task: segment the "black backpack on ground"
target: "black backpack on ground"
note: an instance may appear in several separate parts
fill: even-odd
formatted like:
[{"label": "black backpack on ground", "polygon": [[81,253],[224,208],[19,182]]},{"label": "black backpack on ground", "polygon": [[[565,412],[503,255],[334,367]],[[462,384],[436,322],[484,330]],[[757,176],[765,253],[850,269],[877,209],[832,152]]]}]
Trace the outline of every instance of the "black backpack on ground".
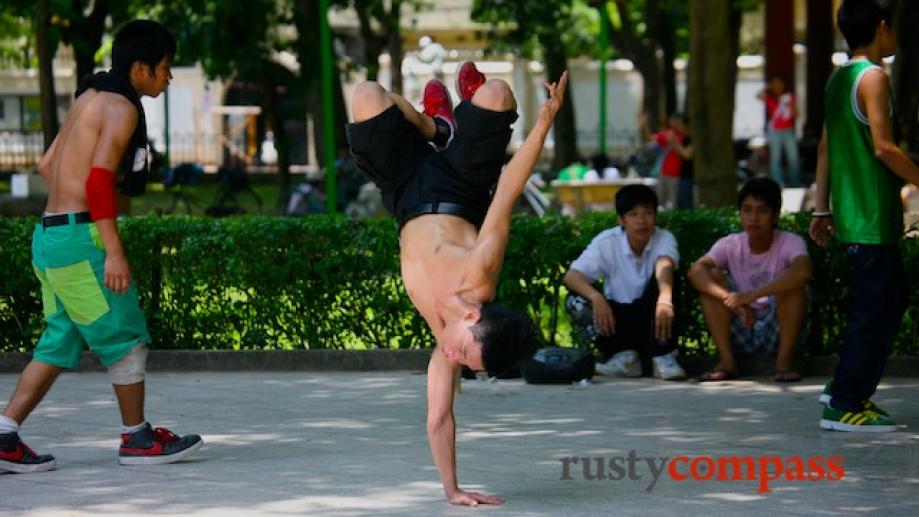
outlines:
[{"label": "black backpack on ground", "polygon": [[535,384],[556,383],[569,383],[592,378],[594,373],[595,359],[591,350],[584,348],[564,348],[554,347],[539,349],[533,357],[521,365],[521,371],[524,378],[527,382]]}]

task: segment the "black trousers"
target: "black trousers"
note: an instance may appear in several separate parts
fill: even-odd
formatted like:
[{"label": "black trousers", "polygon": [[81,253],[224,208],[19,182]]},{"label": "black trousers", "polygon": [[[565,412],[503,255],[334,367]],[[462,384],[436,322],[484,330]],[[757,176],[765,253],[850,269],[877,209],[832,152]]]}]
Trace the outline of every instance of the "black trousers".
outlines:
[{"label": "black trousers", "polygon": [[845,249],[851,266],[850,281],[853,291],[853,304],[851,317],[838,365],[835,371],[832,388],[832,405],[837,409],[849,411],[860,411],[864,401],[873,395],[881,378],[908,303],[908,290],[900,251],[897,246],[883,245],[859,245],[847,245]]},{"label": "black trousers", "polygon": [[491,201],[492,189],[499,179],[505,159],[506,149],[512,134],[511,126],[518,117],[515,111],[497,112],[481,108],[465,100],[454,109],[456,129],[452,143],[443,151],[436,153],[414,124],[408,121],[397,106],[393,105],[371,119],[346,125],[346,132],[356,167],[380,188],[384,206],[396,219],[401,227],[412,217],[425,213],[442,213],[436,210],[422,209],[419,213],[419,207],[444,203],[462,206],[463,210],[451,212],[464,218],[476,226],[481,225]]},{"label": "black trousers", "polygon": [[[598,334],[594,325],[591,301],[581,296],[571,293],[566,300],[566,308],[584,341],[593,343],[604,361],[621,351],[633,349],[643,356],[657,356],[669,353],[676,349],[677,341],[677,328],[675,322],[670,339],[658,340],[654,335],[656,305],[659,292],[656,278],[652,276],[648,281],[641,297],[630,303],[621,303],[611,300],[606,300],[612,310],[615,321],[615,333],[606,337]],[[674,305],[677,306],[677,290],[675,285],[674,292]]]}]

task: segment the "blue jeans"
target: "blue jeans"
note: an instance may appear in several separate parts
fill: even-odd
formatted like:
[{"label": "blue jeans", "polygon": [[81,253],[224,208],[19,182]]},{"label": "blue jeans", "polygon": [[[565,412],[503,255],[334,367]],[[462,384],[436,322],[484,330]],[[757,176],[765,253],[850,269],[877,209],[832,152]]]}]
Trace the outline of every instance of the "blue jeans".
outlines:
[{"label": "blue jeans", "polygon": [[[770,161],[770,171],[772,179],[781,185],[792,187],[798,187],[800,183],[799,161],[798,144],[795,133],[793,128],[785,130],[776,130],[770,128],[767,133]],[[788,167],[788,181],[786,183],[781,165],[782,152],[784,151]]]},{"label": "blue jeans", "polygon": [[900,251],[897,246],[852,244],[845,248],[851,266],[850,281],[853,291],[853,302],[852,313],[838,364],[833,379],[831,404],[834,408],[847,411],[861,411],[863,402],[873,395],[881,378],[896,335],[907,306],[908,292]]}]

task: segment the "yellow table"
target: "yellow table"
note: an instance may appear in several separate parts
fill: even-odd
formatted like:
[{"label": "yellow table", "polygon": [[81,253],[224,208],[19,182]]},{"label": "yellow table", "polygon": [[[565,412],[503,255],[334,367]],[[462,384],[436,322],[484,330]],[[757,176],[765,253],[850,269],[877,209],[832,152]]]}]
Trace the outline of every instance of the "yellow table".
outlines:
[{"label": "yellow table", "polygon": [[657,187],[657,180],[653,178],[630,178],[626,179],[587,181],[574,180],[570,181],[553,180],[551,185],[557,196],[560,203],[567,206],[575,213],[588,209],[593,205],[613,206],[615,199],[615,195],[623,186],[633,184],[642,184],[647,185],[653,189]]}]

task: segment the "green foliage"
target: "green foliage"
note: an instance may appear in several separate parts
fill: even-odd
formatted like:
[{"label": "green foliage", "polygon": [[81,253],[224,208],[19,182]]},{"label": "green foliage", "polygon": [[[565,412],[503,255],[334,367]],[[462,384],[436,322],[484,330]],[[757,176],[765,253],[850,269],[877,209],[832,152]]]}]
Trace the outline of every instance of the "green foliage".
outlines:
[{"label": "green foliage", "polygon": [[292,14],[290,3],[270,0],[225,1],[203,0],[180,1],[163,0],[147,10],[149,15],[171,29],[178,43],[178,63],[189,65],[199,61],[208,77],[228,78],[235,75],[241,80],[257,82],[263,74],[271,72],[274,53],[291,48],[294,42],[295,32],[281,30],[284,25],[291,22]]},{"label": "green foliage", "polygon": [[477,0],[473,3],[471,18],[477,22],[489,24],[493,27],[489,34],[489,40],[494,50],[501,51],[512,51],[529,58],[544,59],[542,55],[544,51],[540,42],[540,35],[562,40],[566,56],[573,57],[584,55],[599,56],[599,45],[597,39],[599,32],[599,15],[581,1],[561,0],[530,0],[511,2],[500,0]]},{"label": "green foliage", "polygon": [[29,19],[16,13],[13,9],[0,11],[0,68],[28,68],[37,66],[37,58],[33,50],[35,44],[34,39],[35,35]]},{"label": "green foliage", "polygon": [[[407,298],[400,277],[396,228],[391,219],[383,218],[354,222],[335,216],[315,216],[299,219],[255,217],[221,219],[136,217],[119,222],[132,271],[156,348],[210,349],[345,348],[420,348],[433,344],[430,332]],[[616,224],[614,213],[588,213],[576,219],[555,215],[540,218],[515,214],[496,301],[531,314],[537,320],[547,340],[566,346],[575,340],[565,311],[562,278],[567,268],[597,233]],[[35,219],[0,218],[0,262],[6,270],[0,277],[0,351],[31,351],[43,328],[37,281],[32,274],[29,240]],[[685,270],[721,236],[740,230],[735,209],[661,213],[657,223],[677,236],[682,257],[677,274],[681,299],[677,313],[682,347],[690,354],[714,354],[694,290],[685,282]],[[824,249],[811,245],[810,251],[815,266],[811,289],[811,330],[808,353],[829,354],[839,352],[850,308],[847,259],[838,247]],[[919,355],[919,295],[912,293],[909,308],[894,346],[894,354]],[[903,239],[904,262],[910,284],[919,281],[919,243],[913,239]],[[805,213],[783,218],[782,227],[804,235],[809,219]]]},{"label": "green foliage", "polygon": [[[395,227],[391,220],[379,219],[356,224],[340,217],[318,216],[301,219],[254,217],[220,219],[136,217],[119,223],[140,298],[156,348],[200,349],[304,348],[418,348],[432,341],[405,294],[400,280]],[[31,277],[28,236],[35,219],[0,219],[0,236],[5,242],[0,260],[13,274],[2,276],[0,289],[0,351],[31,349],[42,328],[36,280]]]}]

